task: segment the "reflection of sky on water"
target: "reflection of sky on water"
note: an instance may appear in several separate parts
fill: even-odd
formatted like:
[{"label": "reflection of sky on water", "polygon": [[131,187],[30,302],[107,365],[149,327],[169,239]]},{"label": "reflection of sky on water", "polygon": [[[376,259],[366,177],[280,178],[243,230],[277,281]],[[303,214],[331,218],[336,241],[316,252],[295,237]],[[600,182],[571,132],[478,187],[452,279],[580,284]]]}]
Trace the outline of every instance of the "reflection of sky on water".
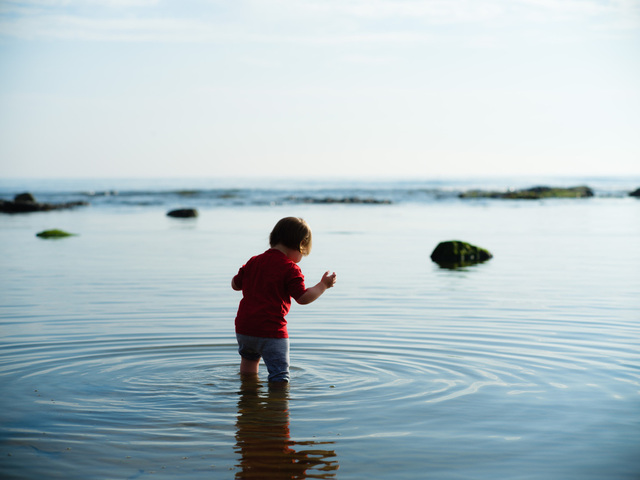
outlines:
[{"label": "reflection of sky on water", "polygon": [[[236,452],[240,454],[239,470],[236,474],[236,479],[281,479],[334,478],[339,467],[335,451],[315,447],[334,443],[313,441],[297,442],[290,440],[289,407],[289,385],[270,387],[265,392],[257,378],[244,378],[239,391],[238,412],[236,427]],[[301,445],[308,448],[300,449]]]}]

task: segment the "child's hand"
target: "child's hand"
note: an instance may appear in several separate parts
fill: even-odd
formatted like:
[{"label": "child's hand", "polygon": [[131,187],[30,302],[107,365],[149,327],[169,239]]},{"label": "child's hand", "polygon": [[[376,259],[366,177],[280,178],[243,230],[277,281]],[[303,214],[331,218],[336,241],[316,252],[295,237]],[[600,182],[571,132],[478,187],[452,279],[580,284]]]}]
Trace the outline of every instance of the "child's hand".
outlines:
[{"label": "child's hand", "polygon": [[321,296],[326,289],[333,287],[336,281],[336,273],[328,271],[324,273],[320,282],[312,287],[308,288],[303,295],[296,300],[298,303],[303,305],[308,304],[314,301]]},{"label": "child's hand", "polygon": [[323,276],[321,280],[321,281],[325,286],[326,288],[330,288],[334,286],[336,282],[337,277],[335,272],[332,272],[326,271]]}]

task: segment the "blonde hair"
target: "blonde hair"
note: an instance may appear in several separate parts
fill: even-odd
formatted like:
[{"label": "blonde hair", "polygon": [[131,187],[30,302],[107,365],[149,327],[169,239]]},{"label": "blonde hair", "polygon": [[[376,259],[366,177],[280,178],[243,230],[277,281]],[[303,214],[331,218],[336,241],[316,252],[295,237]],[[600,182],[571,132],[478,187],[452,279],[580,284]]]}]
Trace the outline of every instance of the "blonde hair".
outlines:
[{"label": "blonde hair", "polygon": [[269,241],[271,247],[281,244],[288,248],[298,251],[305,256],[310,255],[312,244],[312,233],[310,227],[304,219],[296,217],[286,217],[277,222],[270,235]]}]

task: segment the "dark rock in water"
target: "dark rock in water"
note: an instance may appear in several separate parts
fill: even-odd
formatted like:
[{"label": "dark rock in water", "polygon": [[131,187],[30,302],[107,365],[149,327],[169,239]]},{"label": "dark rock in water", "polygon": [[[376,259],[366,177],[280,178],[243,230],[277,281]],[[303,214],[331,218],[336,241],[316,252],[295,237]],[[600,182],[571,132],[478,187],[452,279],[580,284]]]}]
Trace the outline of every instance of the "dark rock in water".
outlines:
[{"label": "dark rock in water", "polygon": [[561,198],[585,198],[594,196],[593,190],[587,186],[580,186],[565,188],[558,188],[543,186],[539,186],[526,189],[516,190],[503,192],[495,191],[472,190],[459,194],[459,198],[487,198],[510,199],[526,199]]},{"label": "dark rock in water", "polygon": [[629,196],[638,197],[640,198],[640,188],[637,189],[629,193]]},{"label": "dark rock in water", "polygon": [[36,203],[36,199],[35,198],[31,193],[27,192],[16,195],[14,198],[14,202],[31,202]]},{"label": "dark rock in water", "polygon": [[52,229],[50,230],[46,230],[41,232],[35,235],[38,237],[47,239],[48,238],[62,238],[75,235],[62,230],[56,229]]},{"label": "dark rock in water", "polygon": [[447,268],[456,268],[480,263],[492,258],[492,254],[488,250],[460,241],[454,240],[452,241],[445,241],[438,244],[431,255],[431,259],[442,267]]},{"label": "dark rock in water", "polygon": [[195,209],[189,208],[187,209],[179,209],[173,210],[168,212],[167,215],[168,216],[176,218],[193,218],[198,216],[198,211]]},{"label": "dark rock in water", "polygon": [[88,205],[88,203],[83,201],[62,203],[58,204],[42,203],[37,202],[34,196],[30,193],[27,192],[16,195],[13,201],[0,200],[0,212],[13,214],[14,213],[24,213],[55,210],[60,209],[65,209]]}]

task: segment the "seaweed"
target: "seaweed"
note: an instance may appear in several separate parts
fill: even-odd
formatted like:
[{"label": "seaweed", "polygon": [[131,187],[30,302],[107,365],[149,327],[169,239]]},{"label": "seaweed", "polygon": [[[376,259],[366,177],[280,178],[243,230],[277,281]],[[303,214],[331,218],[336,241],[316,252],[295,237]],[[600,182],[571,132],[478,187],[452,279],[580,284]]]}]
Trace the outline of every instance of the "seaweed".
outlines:
[{"label": "seaweed", "polygon": [[36,236],[42,238],[47,239],[52,238],[56,239],[63,238],[77,235],[58,229],[50,229],[37,233]]}]

